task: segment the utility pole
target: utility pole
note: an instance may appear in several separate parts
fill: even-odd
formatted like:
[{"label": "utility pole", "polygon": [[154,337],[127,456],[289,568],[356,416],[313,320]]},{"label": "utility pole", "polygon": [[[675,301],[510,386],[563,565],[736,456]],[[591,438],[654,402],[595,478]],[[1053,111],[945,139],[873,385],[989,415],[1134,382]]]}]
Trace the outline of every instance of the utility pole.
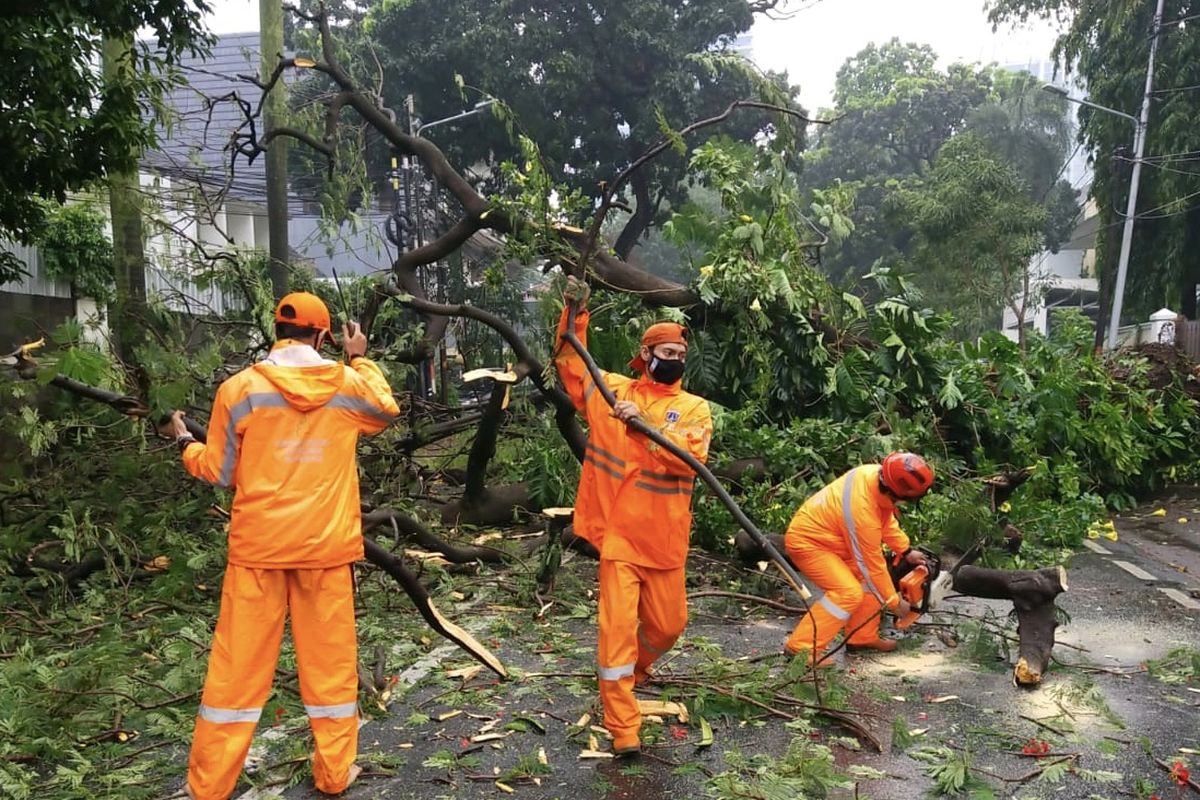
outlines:
[{"label": "utility pole", "polygon": [[[276,137],[270,143],[265,154],[266,186],[269,245],[269,272],[274,296],[277,300],[287,293],[289,280],[288,212],[287,137]],[[280,0],[260,0],[260,27],[261,81],[268,81],[276,68],[283,50],[283,8]],[[264,132],[270,132],[284,123],[286,88],[281,77],[268,94],[263,103]]]},{"label": "utility pole", "polygon": [[1155,60],[1162,23],[1164,0],[1158,0],[1153,20],[1148,64],[1142,105],[1135,132],[1134,153],[1128,201],[1125,216],[1107,343],[1108,349],[1116,349],[1118,344],[1118,333],[1131,248],[1138,192],[1151,102]]},{"label": "utility pole", "polygon": [[[137,164],[140,153],[129,153],[135,162],[129,169],[111,173],[108,179],[115,279],[115,299],[109,310],[109,323],[118,356],[128,365],[135,365],[134,347],[142,340],[146,321],[146,281],[141,198]],[[106,85],[131,79],[132,36],[119,39],[105,38],[102,47],[102,72]]]}]

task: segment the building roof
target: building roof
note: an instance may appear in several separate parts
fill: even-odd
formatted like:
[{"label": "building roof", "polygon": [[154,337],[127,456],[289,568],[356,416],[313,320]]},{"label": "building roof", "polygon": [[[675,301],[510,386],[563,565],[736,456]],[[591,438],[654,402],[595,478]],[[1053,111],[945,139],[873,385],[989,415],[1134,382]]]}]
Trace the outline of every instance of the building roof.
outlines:
[{"label": "building roof", "polygon": [[260,202],[265,196],[265,160],[261,157],[250,163],[241,154],[234,161],[231,140],[246,120],[241,103],[256,109],[263,93],[255,83],[239,79],[238,75],[257,75],[259,68],[259,33],[225,34],[218,38],[207,58],[185,54],[179,65],[186,83],[173,89],[163,100],[170,111],[168,127],[159,130],[159,147],[145,154],[144,165],[158,172],[198,181],[215,187],[229,185],[231,196]]}]

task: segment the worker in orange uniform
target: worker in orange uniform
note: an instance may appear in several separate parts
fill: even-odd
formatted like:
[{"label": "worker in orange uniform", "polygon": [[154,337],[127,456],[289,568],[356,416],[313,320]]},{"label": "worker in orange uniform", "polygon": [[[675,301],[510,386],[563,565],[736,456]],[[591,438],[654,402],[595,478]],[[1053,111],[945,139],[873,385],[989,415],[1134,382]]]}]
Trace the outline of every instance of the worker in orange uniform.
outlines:
[{"label": "worker in orange uniform", "polygon": [[342,346],[349,365],[325,359],[318,352],[330,335],[330,315],[322,300],[306,292],[283,296],[275,312],[277,341],[266,359],[235,374],[217,389],[205,445],[192,439],[177,411],[170,421],[189,474],[235,491],[228,536],[228,557],[218,617],[188,766],[187,793],[198,800],[223,800],[232,794],[270,690],[282,639],[285,617],[290,615],[301,693],[315,741],[313,777],[319,791],[337,795],[357,776],[357,665],[352,563],[364,557],[360,518],[360,496],[355,452],[358,435],[380,433],[400,412],[383,373],[365,355],[368,341],[355,322],[344,325]]},{"label": "worker in orange uniform", "polygon": [[896,641],[879,637],[879,616],[883,607],[897,611],[899,617],[909,612],[908,603],[896,591],[881,550],[883,543],[912,564],[926,563],[926,554],[910,548],[910,541],[897,522],[897,503],[920,499],[933,485],[934,473],[923,457],[905,452],[891,452],[880,465],[863,465],[848,471],[808,499],[794,516],[784,537],[788,556],[824,593],[797,625],[786,643],[787,652],[805,657],[813,664],[822,665],[821,656],[840,631],[847,630],[847,649],[895,650]]},{"label": "worker in orange uniform", "polygon": [[[562,339],[568,320],[566,307],[558,326],[555,360],[563,387],[588,423],[589,434],[574,513],[575,533],[591,542],[600,551],[598,670],[600,694],[605,710],[604,723],[613,738],[613,752],[621,756],[640,752],[641,713],[632,689],[647,679],[651,665],[672,647],[687,622],[685,568],[691,523],[691,497],[695,475],[690,466],[626,426],[627,421],[638,417],[702,462],[706,460],[713,429],[708,402],[681,389],[688,345],[686,328],[670,321],[657,323],[645,330],[638,354],[628,364],[640,374],[635,378],[604,372],[604,380],[618,400],[610,409],[574,348]],[[589,312],[584,308],[589,292],[585,283],[569,277],[564,299],[579,305],[574,332],[586,346]]]}]

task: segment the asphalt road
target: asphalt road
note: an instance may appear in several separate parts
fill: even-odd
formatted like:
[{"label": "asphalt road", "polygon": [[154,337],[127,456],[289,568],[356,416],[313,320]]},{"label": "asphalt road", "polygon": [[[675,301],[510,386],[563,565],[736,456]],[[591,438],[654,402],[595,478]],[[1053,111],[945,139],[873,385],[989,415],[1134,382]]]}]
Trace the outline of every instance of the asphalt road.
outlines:
[{"label": "asphalt road", "polygon": [[[471,664],[454,648],[439,644],[401,676],[396,700],[361,729],[360,754],[376,761],[345,798],[493,798],[511,795],[523,798],[682,798],[715,796],[709,778],[760,754],[779,759],[790,747],[828,746],[840,770],[861,766],[879,771],[850,789],[832,789],[828,797],[869,797],[881,800],[922,797],[934,787],[929,759],[962,758],[997,798],[1106,798],[1146,796],[1151,787],[1163,798],[1186,796],[1157,762],[1181,759],[1200,776],[1200,737],[1200,676],[1174,685],[1148,673],[1144,665],[1182,646],[1200,650],[1200,491],[1175,490],[1115,520],[1118,540],[1097,539],[1068,562],[1070,588],[1058,602],[1069,619],[1057,632],[1056,663],[1036,690],[1013,687],[1006,655],[993,636],[973,640],[971,618],[1007,622],[1007,603],[961,598],[949,601],[944,612],[925,619],[899,652],[847,658],[838,681],[850,704],[883,747],[879,754],[834,726],[803,734],[768,716],[747,721],[725,716],[717,704],[693,708],[691,722],[647,726],[648,753],[635,760],[581,758],[591,734],[572,725],[584,714],[599,716],[592,672],[595,620],[587,603],[551,608],[544,623],[532,622],[528,611],[485,603],[453,610],[454,617],[494,644],[502,659],[523,673],[553,673],[496,684],[485,671],[464,680],[445,673]],[[714,653],[730,658],[777,652],[796,617],[720,598],[695,599],[688,633],[661,671],[675,677],[703,674]],[[1036,760],[1020,752],[1030,742],[1043,742],[1073,770],[1056,777],[1038,770],[1055,759]],[[704,559],[690,565],[693,587],[721,585],[722,567]],[[259,790],[243,793],[245,800],[267,797],[320,798],[306,781],[283,792]],[[577,557],[562,568],[585,586],[594,579],[594,565]],[[698,715],[712,723],[714,744],[698,750]],[[892,737],[901,727],[913,736],[905,748]],[[764,662],[782,671],[782,658]],[[947,634],[958,623],[957,639]]]}]

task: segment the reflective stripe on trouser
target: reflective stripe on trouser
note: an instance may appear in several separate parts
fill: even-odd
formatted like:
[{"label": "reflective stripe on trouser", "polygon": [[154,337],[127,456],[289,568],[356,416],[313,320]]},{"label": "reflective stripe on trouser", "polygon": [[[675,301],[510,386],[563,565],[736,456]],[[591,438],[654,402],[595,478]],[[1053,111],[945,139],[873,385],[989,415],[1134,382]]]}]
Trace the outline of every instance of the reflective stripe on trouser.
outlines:
[{"label": "reflective stripe on trouser", "polygon": [[636,744],[641,724],[641,715],[633,693],[636,678],[643,676],[654,661],[671,648],[686,625],[687,611],[684,567],[667,570],[653,569],[625,562],[601,559],[599,574],[599,612],[598,671],[600,695],[605,709],[604,725],[614,738],[614,748]]},{"label": "reflective stripe on trouser", "polygon": [[[861,576],[857,574],[851,565],[835,554],[819,549],[788,547],[788,555],[813,583],[825,591],[818,601],[810,603],[810,610],[799,622],[787,640],[786,647],[792,654],[808,650],[818,655],[824,652],[843,627],[852,631],[880,607],[874,596],[864,593]],[[850,638],[854,642],[867,641],[877,637],[878,625],[867,624]]]},{"label": "reflective stripe on trouser", "polygon": [[316,751],[312,770],[317,788],[330,794],[344,790],[357,749],[357,685],[353,598],[350,566],[307,570],[270,570],[241,567],[228,564],[204,690],[189,758],[188,785],[197,800],[226,800],[234,790],[261,712],[268,699],[282,638],[285,617],[290,610],[302,699],[310,715]]}]

